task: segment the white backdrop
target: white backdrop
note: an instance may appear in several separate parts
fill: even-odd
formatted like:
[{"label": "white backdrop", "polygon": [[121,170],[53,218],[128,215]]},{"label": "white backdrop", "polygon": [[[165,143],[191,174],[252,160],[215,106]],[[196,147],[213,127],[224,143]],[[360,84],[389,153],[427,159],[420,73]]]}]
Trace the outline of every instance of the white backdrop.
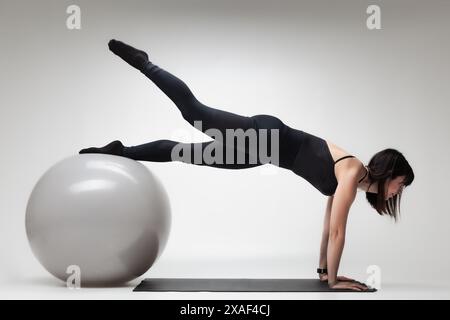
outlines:
[{"label": "white backdrop", "polygon": [[[0,137],[2,153],[0,171],[0,281],[12,283],[21,280],[49,276],[33,256],[26,239],[24,220],[26,201],[36,181],[54,163],[88,146],[101,146],[118,138],[126,145],[135,145],[159,139],[175,139],[184,136],[184,141],[196,142],[210,140],[184,121],[175,106],[153,83],[110,52],[106,43],[114,37],[146,51],[153,62],[184,80],[199,100],[208,105],[244,115],[269,114],[277,116],[289,125],[332,141],[366,163],[374,153],[388,147],[396,148],[404,154],[415,171],[416,180],[403,194],[401,222],[396,224],[386,217],[381,217],[366,203],[364,192],[359,192],[349,216],[346,243],[339,274],[355,277],[366,277],[366,267],[374,264],[380,266],[384,281],[449,282],[450,257],[449,206],[446,201],[448,180],[449,97],[450,1],[316,1],[207,1],[74,1],[81,8],[82,30],[66,29],[66,9],[73,1],[11,1],[0,0]],[[317,267],[322,223],[327,198],[293,172],[271,166],[235,171],[175,163],[142,162],[160,178],[169,194],[173,211],[172,229],[166,250],[146,276],[312,277]],[[366,26],[366,9],[371,3],[381,6],[382,30],[369,30]],[[282,262],[289,266],[281,271],[261,272],[263,265],[275,265]],[[190,261],[190,268],[179,266],[182,261]],[[252,267],[241,268],[244,261]]]}]

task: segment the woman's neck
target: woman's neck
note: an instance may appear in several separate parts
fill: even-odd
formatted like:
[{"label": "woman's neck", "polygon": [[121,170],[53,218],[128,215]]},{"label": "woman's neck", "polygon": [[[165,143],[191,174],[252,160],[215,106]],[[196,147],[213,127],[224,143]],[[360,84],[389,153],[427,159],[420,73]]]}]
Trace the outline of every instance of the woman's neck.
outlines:
[{"label": "woman's neck", "polygon": [[[365,192],[376,193],[378,193],[378,182],[373,182],[371,185],[369,174],[367,174],[364,179],[360,182],[359,181],[358,186],[357,188]],[[365,165],[365,167],[368,173],[368,169]]]}]

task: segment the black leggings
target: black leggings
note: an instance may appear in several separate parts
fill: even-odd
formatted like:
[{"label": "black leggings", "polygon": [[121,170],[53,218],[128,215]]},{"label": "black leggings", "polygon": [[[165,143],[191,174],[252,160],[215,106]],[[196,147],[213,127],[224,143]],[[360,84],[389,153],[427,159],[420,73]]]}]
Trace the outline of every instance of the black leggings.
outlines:
[{"label": "black leggings", "polygon": [[[201,132],[208,134],[207,129],[218,129],[225,139],[227,129],[241,129],[245,131],[249,129],[255,129],[258,133],[260,129],[267,129],[267,148],[267,154],[270,155],[272,140],[274,136],[270,134],[270,129],[279,129],[278,143],[279,147],[278,163],[271,163],[290,170],[301,143],[301,132],[289,127],[276,117],[270,115],[262,114],[251,116],[244,116],[221,110],[207,106],[198,101],[185,83],[174,75],[154,64],[148,63],[142,72],[160,88],[176,105],[185,120],[194,126],[194,121],[201,121]],[[185,162],[198,165],[204,165],[218,168],[235,169],[242,169],[254,167],[267,163],[261,160],[259,156],[259,146],[256,151],[257,161],[250,161],[250,154],[256,150],[250,151],[246,142],[244,150],[238,150],[226,140],[218,140],[216,136],[209,134],[215,140],[198,143],[185,143],[169,140],[158,140],[143,144],[124,148],[123,156],[136,160],[159,162],[167,162],[172,161],[172,149],[177,145],[190,149],[191,159]],[[194,159],[195,150],[201,149],[202,153],[213,142],[222,146],[224,159],[227,152],[235,151],[233,164],[226,160],[221,163],[207,163],[203,160],[199,161]],[[245,152],[245,163],[238,163],[236,155],[240,152]],[[260,139],[257,134],[258,145]]]}]

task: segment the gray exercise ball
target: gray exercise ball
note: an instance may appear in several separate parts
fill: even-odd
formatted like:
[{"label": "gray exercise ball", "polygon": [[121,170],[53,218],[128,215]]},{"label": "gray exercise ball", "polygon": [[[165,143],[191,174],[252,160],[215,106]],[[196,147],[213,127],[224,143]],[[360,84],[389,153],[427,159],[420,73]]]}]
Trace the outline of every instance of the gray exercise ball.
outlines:
[{"label": "gray exercise ball", "polygon": [[113,285],[127,282],[145,273],[155,262],[161,254],[168,240],[171,222],[171,213],[168,195],[158,178],[143,164],[128,158],[113,155],[99,154],[79,154],[61,160],[47,170],[37,182],[30,195],[26,209],[26,232],[33,253],[46,270],[59,279],[66,281],[71,274],[71,268],[78,268],[82,286]]}]

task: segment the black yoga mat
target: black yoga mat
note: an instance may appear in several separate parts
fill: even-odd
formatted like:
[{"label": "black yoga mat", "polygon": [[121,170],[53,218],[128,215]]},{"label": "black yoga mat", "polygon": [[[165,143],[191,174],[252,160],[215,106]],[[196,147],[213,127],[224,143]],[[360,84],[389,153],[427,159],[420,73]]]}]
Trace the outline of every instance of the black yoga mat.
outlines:
[{"label": "black yoga mat", "polygon": [[345,289],[330,289],[327,283],[323,282],[318,279],[239,279],[215,278],[211,279],[201,278],[149,278],[142,281],[133,291],[183,291],[181,292],[200,291],[229,292],[373,292],[377,291],[375,288],[364,291],[357,291]]}]

